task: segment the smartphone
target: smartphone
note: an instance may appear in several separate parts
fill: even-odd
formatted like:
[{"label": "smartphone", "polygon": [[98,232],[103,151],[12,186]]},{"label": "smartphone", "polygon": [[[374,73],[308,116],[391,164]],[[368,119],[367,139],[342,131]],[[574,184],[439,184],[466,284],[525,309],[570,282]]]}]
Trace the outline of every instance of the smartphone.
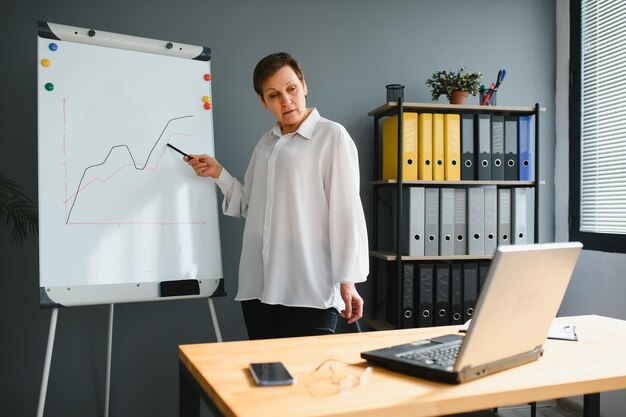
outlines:
[{"label": "smartphone", "polygon": [[285,367],[282,362],[266,362],[264,363],[250,363],[249,368],[253,378],[254,378],[256,385],[261,386],[269,386],[290,385],[295,383],[295,380]]}]

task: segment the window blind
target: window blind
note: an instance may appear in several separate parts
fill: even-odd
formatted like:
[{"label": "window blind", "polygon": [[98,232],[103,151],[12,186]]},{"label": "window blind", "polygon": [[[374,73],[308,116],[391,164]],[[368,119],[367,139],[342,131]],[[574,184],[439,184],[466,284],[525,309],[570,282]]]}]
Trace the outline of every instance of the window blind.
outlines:
[{"label": "window blind", "polygon": [[583,0],[581,8],[581,75],[580,188],[580,231],[596,233],[626,234],[626,1],[618,0]]}]

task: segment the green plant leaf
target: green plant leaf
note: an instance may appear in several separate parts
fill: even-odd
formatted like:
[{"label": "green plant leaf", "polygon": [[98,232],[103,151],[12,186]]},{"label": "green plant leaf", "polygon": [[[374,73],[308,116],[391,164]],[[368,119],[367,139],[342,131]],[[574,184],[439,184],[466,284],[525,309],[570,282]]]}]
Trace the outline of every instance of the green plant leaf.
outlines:
[{"label": "green plant leaf", "polygon": [[27,238],[38,235],[38,211],[36,206],[19,185],[2,174],[0,174],[0,224],[9,229],[10,237],[11,241],[16,244],[22,244]]},{"label": "green plant leaf", "polygon": [[456,71],[450,71],[442,70],[433,72],[431,78],[427,79],[425,83],[427,85],[431,88],[432,97],[433,101],[437,101],[441,95],[445,95],[449,98],[454,91],[465,91],[472,95],[478,94],[479,90],[480,82],[482,79],[482,73],[478,72],[469,73],[465,72],[464,67],[460,67],[460,69]]}]

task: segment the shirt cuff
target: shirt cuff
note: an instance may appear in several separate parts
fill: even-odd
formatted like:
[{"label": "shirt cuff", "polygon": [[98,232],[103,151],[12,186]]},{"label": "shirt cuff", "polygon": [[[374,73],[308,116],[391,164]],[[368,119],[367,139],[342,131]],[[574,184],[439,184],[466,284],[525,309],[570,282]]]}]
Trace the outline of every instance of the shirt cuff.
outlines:
[{"label": "shirt cuff", "polygon": [[233,178],[231,174],[223,167],[219,177],[215,179],[215,182],[222,191],[224,193],[226,193],[230,188],[233,181]]}]

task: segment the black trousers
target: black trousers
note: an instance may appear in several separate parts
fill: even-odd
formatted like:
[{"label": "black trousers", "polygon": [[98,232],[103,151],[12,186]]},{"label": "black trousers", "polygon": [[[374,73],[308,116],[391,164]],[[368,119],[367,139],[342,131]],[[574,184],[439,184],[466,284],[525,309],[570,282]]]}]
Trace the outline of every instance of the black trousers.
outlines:
[{"label": "black trousers", "polygon": [[279,305],[264,304],[258,300],[241,301],[242,309],[246,326],[250,340],[317,335],[334,334],[338,320],[338,312],[335,308],[323,309],[300,307],[290,307]]}]

